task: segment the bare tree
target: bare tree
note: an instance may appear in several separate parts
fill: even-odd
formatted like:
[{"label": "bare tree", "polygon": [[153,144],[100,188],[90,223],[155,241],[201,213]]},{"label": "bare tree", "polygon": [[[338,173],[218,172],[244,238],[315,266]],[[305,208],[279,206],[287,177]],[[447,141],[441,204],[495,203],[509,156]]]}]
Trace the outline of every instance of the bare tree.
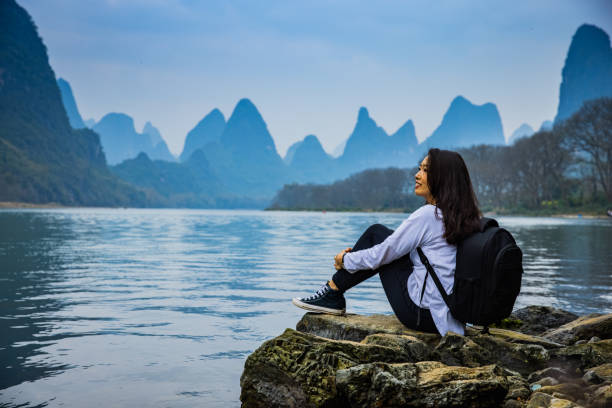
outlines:
[{"label": "bare tree", "polygon": [[586,102],[575,114],[555,128],[555,132],[559,132],[571,148],[577,151],[586,153],[586,160],[594,169],[598,180],[609,202],[612,202],[612,98],[601,98]]}]

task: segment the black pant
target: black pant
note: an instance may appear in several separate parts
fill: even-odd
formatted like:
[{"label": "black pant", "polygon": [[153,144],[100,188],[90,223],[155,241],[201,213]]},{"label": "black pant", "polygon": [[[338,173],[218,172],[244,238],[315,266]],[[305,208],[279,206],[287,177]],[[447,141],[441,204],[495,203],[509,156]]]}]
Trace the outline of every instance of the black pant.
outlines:
[{"label": "black pant", "polygon": [[[413,270],[413,265],[408,254],[375,270],[361,270],[351,273],[343,269],[337,270],[332,279],[338,288],[343,292],[377,274],[379,275],[388,300],[397,318],[408,328],[433,333],[438,333],[429,310],[418,307],[409,296],[407,288],[407,280]],[[382,242],[394,231],[384,226],[379,224],[374,224],[365,231],[353,247],[353,251],[369,248]],[[420,312],[420,320],[417,326],[419,310]]]}]

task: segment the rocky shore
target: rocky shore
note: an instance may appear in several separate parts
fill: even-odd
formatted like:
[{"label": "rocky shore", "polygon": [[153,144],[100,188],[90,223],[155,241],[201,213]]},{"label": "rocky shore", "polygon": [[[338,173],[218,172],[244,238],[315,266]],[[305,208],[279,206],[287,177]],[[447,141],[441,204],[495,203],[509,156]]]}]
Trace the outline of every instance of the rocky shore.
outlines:
[{"label": "rocky shore", "polygon": [[394,316],[384,315],[363,316],[359,315],[336,316],[308,313],[298,322],[296,330],[288,329],[279,336],[265,342],[247,358],[241,380],[241,399],[243,407],[565,407],[612,407],[612,314],[594,314],[580,317],[558,309],[540,306],[530,306],[517,311],[498,328],[492,328],[489,334],[483,334],[475,328],[467,328],[465,337],[450,332],[445,337],[406,329]]}]

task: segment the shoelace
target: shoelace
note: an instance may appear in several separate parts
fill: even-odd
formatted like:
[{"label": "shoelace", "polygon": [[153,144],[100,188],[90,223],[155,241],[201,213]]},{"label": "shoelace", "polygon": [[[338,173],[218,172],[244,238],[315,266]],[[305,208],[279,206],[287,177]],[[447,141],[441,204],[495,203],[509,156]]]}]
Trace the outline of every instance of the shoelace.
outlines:
[{"label": "shoelace", "polygon": [[304,299],[305,300],[313,300],[322,296],[327,293],[328,290],[326,285],[327,284],[323,285],[318,289],[315,294],[309,297]]}]

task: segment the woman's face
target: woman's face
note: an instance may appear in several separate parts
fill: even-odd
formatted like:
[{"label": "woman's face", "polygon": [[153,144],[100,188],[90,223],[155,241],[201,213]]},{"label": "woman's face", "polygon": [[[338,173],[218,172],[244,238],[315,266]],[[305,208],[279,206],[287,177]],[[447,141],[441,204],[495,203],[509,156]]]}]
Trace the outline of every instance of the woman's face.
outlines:
[{"label": "woman's face", "polygon": [[433,198],[430,192],[427,181],[428,162],[429,160],[427,155],[421,163],[419,167],[419,170],[415,176],[415,194],[424,198],[425,198],[428,203],[433,203]]}]

